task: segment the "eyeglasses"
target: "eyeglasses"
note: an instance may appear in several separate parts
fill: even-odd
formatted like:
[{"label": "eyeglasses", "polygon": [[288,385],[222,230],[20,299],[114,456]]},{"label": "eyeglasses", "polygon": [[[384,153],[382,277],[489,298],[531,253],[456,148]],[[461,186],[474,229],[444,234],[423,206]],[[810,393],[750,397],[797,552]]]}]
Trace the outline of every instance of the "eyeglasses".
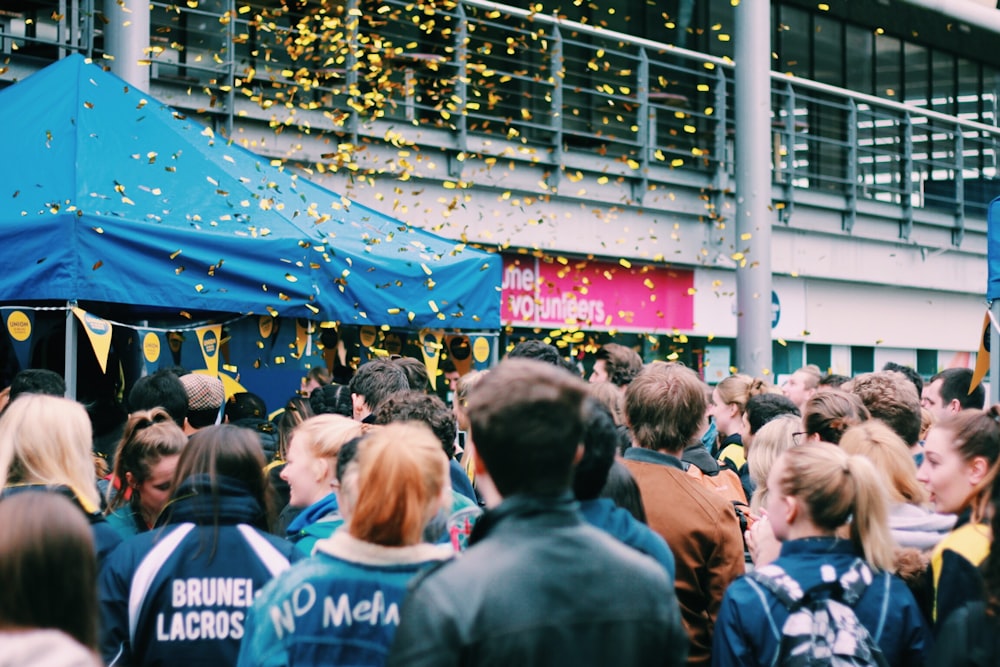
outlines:
[{"label": "eyeglasses", "polygon": [[793,444],[796,446],[803,444],[804,440],[803,436],[808,436],[808,432],[793,432],[792,435]]}]

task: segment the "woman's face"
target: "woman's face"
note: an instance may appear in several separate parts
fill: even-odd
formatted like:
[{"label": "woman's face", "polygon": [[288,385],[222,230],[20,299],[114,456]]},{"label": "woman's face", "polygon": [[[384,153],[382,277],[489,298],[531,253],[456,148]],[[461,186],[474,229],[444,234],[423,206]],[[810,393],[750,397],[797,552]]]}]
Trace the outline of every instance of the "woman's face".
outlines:
[{"label": "woman's face", "polygon": [[734,415],[734,406],[728,405],[723,401],[717,388],[712,391],[712,399],[708,406],[707,414],[714,417],[716,425],[720,433],[724,436],[730,435],[737,431],[738,427],[742,425],[742,415]]},{"label": "woman's face", "polygon": [[307,507],[325,496],[333,490],[325,475],[321,475],[320,467],[326,467],[317,457],[313,456],[308,446],[297,437],[293,436],[289,444],[286,459],[286,463],[279,476],[288,483],[290,488],[290,497],[289,504],[293,507]]},{"label": "woman's face", "polygon": [[784,457],[779,457],[770,470],[767,480],[767,501],[766,506],[767,518],[772,528],[775,538],[782,542],[788,539],[789,526],[788,519],[788,502],[781,489],[781,480],[784,473]]},{"label": "woman's face", "polygon": [[169,500],[169,495],[172,478],[179,459],[179,455],[163,456],[158,462],[151,467],[148,477],[142,482],[138,484],[135,488],[139,495],[139,502],[141,513],[146,520],[155,519]]},{"label": "woman's face", "polygon": [[917,478],[927,489],[937,512],[949,514],[959,514],[968,507],[974,487],[982,478],[977,469],[976,461],[983,458],[978,456],[971,461],[965,461],[954,446],[954,437],[951,431],[939,427],[930,429],[924,445],[924,459],[918,471]]}]

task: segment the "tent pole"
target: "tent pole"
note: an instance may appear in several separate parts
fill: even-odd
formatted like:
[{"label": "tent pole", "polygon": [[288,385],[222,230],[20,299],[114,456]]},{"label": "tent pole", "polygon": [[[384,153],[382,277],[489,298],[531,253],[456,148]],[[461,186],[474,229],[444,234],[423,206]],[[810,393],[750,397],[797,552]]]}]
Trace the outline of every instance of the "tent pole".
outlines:
[{"label": "tent pole", "polygon": [[989,307],[992,316],[990,330],[990,353],[989,394],[988,406],[1000,403],[1000,328],[996,324],[1000,319],[1000,299],[995,299],[990,302]]},{"label": "tent pole", "polygon": [[66,397],[75,400],[77,395],[77,367],[76,358],[77,354],[78,334],[76,323],[76,317],[73,310],[77,305],[75,301],[67,301],[66,318],[65,351],[64,377],[66,388]]}]

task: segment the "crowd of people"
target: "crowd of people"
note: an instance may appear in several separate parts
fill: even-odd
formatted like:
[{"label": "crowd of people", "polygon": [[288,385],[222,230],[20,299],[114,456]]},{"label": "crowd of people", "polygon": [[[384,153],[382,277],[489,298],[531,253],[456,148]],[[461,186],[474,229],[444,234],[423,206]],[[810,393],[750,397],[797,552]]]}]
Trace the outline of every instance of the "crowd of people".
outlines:
[{"label": "crowd of people", "polygon": [[848,378],[804,366],[779,387],[767,379],[734,374],[712,387],[683,364],[643,360],[632,348],[611,343],[598,350],[589,380],[551,344],[526,340],[491,370],[463,374],[450,388],[451,406],[429,391],[426,366],[414,358],[379,358],[360,365],[345,385],[314,368],[279,412],[271,415],[261,397],[246,392],[227,397],[220,379],[171,367],[140,378],[131,389],[113,447],[98,441],[86,407],[68,398],[58,373],[32,368],[15,375],[0,419],[0,666],[184,665],[188,666],[451,665],[991,665],[1000,664],[1000,499],[1000,405],[988,408],[968,369],[947,369],[926,382],[911,368],[899,365]]}]

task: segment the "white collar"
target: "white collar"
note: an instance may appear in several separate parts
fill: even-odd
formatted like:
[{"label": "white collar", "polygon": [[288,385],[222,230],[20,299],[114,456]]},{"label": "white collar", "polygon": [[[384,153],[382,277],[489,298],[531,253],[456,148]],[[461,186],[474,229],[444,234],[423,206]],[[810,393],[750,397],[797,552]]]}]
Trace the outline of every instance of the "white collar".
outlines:
[{"label": "white collar", "polygon": [[397,565],[446,560],[454,556],[454,551],[450,544],[436,545],[422,543],[410,546],[390,547],[367,542],[352,536],[349,532],[347,526],[343,526],[327,538],[316,542],[315,551],[346,560],[368,565]]}]

